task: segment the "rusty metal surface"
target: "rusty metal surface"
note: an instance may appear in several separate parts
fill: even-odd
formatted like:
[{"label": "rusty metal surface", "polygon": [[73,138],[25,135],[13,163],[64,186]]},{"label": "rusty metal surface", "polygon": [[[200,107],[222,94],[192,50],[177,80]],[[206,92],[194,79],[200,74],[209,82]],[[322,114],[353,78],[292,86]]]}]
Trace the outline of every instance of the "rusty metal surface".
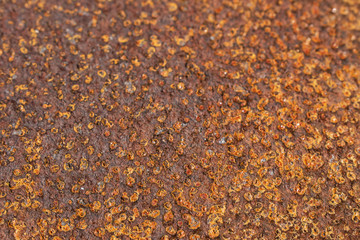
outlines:
[{"label": "rusty metal surface", "polygon": [[359,239],[360,201],[359,167],[360,151],[360,114],[359,1],[352,0],[340,1],[214,1],[156,1],[152,0],[44,1],[2,0],[0,7],[0,239],[275,239]]}]

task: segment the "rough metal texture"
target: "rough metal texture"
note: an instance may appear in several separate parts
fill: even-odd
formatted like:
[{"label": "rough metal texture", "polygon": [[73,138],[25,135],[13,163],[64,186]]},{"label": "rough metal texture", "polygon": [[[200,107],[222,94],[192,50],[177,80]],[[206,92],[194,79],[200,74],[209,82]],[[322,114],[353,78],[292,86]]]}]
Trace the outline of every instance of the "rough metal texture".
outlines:
[{"label": "rough metal texture", "polygon": [[1,0],[0,8],[0,239],[300,239],[360,239],[360,185],[359,181],[360,137],[360,59],[360,6],[357,0],[322,1],[202,0],[197,1],[113,0],[86,1]]}]

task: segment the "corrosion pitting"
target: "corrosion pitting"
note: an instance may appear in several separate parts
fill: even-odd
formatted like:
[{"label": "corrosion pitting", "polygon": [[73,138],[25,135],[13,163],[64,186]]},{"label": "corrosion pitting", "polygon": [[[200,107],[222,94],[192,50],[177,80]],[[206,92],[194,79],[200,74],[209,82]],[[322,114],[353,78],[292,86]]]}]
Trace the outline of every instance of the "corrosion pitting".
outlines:
[{"label": "corrosion pitting", "polygon": [[229,0],[169,1],[145,0],[49,1],[4,0],[0,5],[0,239],[112,239],[360,239],[360,185],[359,181],[360,139],[360,39],[360,2],[355,0],[292,1],[278,0]]}]

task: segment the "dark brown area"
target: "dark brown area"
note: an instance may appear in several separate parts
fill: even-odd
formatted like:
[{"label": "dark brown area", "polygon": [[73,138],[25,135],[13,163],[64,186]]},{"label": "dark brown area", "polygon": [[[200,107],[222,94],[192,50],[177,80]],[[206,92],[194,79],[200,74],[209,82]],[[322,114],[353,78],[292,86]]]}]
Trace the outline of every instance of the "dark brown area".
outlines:
[{"label": "dark brown area", "polygon": [[111,0],[86,1],[4,0],[0,2],[0,239],[258,239],[359,239],[360,223],[360,89],[360,17],[360,2],[356,0],[298,1],[201,0],[197,1]]}]

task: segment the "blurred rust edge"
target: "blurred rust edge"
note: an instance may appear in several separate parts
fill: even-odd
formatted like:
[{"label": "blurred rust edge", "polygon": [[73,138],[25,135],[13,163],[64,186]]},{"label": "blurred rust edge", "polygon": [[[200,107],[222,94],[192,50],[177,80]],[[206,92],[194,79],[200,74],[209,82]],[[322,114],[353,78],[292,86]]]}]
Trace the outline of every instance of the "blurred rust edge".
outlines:
[{"label": "blurred rust edge", "polygon": [[191,239],[360,239],[360,55],[360,0],[291,1],[246,0],[162,0],[107,0],[89,1],[1,0],[0,7],[0,240],[61,239]]}]

